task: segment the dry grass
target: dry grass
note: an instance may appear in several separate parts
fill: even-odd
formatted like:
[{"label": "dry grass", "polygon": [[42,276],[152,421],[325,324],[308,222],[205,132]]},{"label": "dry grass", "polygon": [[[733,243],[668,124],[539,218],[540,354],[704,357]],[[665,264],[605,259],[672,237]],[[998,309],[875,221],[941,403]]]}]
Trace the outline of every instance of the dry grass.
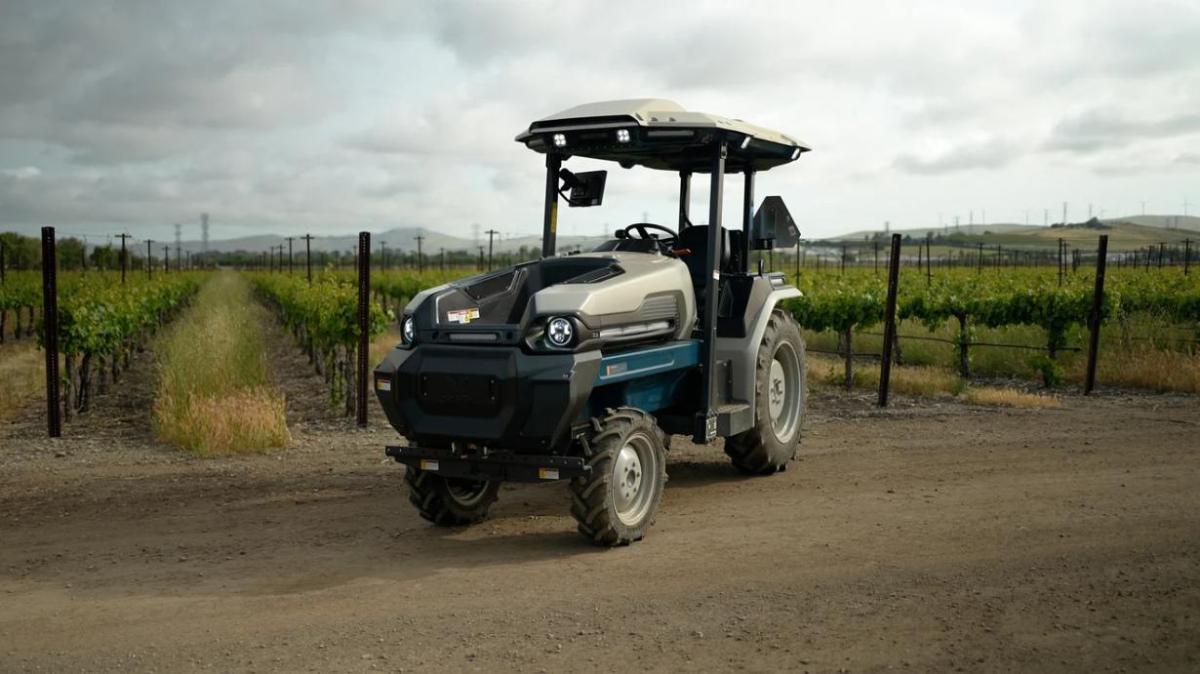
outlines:
[{"label": "dry grass", "polygon": [[1060,399],[1055,396],[1028,393],[1010,388],[979,387],[981,388],[968,388],[963,395],[966,402],[977,405],[1022,408],[1059,408],[1062,404]]},{"label": "dry grass", "polygon": [[[1200,352],[1190,353],[1174,350],[1151,348],[1125,351],[1116,345],[1101,351],[1097,366],[1097,385],[1104,386],[1137,388],[1166,392],[1200,393]],[[1085,364],[1082,359],[1069,373],[1069,378],[1074,381],[1083,382]]]},{"label": "dry grass", "polygon": [[245,280],[230,271],[218,275],[201,290],[194,305],[172,325],[158,342],[159,389],[154,412],[156,434],[162,439],[190,450],[202,456],[262,450],[286,445],[290,440],[286,419],[286,401],[271,381],[260,327],[266,318],[263,308],[253,301]]},{"label": "dry grass", "polygon": [[374,367],[383,361],[386,357],[396,346],[400,341],[400,335],[399,326],[393,322],[384,333],[374,339],[370,344],[368,355],[369,361],[369,367]]},{"label": "dry grass", "polygon": [[189,449],[201,456],[224,455],[287,445],[290,439],[286,421],[286,403],[282,393],[267,387],[260,387],[217,396],[193,395],[182,404],[169,397],[159,398],[160,410],[172,410],[169,423],[159,423],[160,436],[164,439]]},{"label": "dry grass", "polygon": [[0,352],[0,419],[9,418],[37,395],[43,392],[45,383],[44,358],[33,339],[29,339],[17,344],[7,344]]},{"label": "dry grass", "polygon": [[[927,366],[892,366],[889,389],[896,394],[923,396],[954,395],[961,391],[963,386],[960,379],[953,373],[942,368]],[[811,387],[843,387],[844,377],[844,365],[841,360],[825,356],[808,356],[808,381]],[[854,388],[877,389],[879,385],[879,367],[877,362],[855,361]]]}]

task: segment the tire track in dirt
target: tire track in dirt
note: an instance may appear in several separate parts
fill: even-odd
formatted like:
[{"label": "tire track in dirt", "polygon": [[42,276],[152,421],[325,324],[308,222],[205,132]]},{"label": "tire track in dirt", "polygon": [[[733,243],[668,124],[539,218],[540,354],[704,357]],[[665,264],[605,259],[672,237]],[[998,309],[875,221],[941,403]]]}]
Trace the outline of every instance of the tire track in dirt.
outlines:
[{"label": "tire track in dirt", "polygon": [[560,484],[505,488],[492,518],[473,528],[445,530],[427,526],[405,502],[400,468],[382,459],[386,428],[334,430],[340,421],[312,425],[295,447],[272,454],[203,461],[124,453],[99,463],[78,455],[12,467],[0,498],[0,669],[166,669],[524,671],[644,669],[873,670],[908,667],[911,671],[1193,669],[1200,658],[1200,471],[1193,428],[1200,401],[1184,397],[1069,398],[1062,410],[998,411],[952,403],[916,405],[902,399],[894,410],[877,411],[853,397],[817,395],[802,457],[786,473],[762,480],[738,477],[719,450],[676,440],[667,470],[671,478],[658,522],[644,542],[623,549],[596,551],[575,534]]}]

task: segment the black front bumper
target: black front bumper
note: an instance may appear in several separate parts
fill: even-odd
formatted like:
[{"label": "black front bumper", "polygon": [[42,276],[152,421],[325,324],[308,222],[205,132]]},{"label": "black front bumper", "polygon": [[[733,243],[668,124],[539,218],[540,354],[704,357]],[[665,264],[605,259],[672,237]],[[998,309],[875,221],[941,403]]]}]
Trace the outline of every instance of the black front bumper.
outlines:
[{"label": "black front bumper", "polygon": [[425,447],[449,447],[451,442],[484,446],[488,448],[546,453],[565,448],[572,422],[581,414],[593,387],[600,365],[600,352],[529,354],[514,346],[458,346],[427,344],[410,349],[396,348],[374,372],[374,389],[391,424],[414,444]]},{"label": "black front bumper", "polygon": [[547,455],[524,455],[505,452],[486,456],[458,454],[450,450],[410,447],[388,446],[385,453],[400,463],[448,477],[473,479],[486,481],[533,482],[573,478],[591,472],[583,458]]}]

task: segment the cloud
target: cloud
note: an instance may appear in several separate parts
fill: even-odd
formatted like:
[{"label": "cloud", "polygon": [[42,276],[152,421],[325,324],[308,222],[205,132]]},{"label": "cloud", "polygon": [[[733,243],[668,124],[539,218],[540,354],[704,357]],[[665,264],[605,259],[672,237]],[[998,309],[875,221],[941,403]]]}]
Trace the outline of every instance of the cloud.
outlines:
[{"label": "cloud", "polygon": [[[464,234],[474,222],[504,231],[536,232],[541,223],[542,160],[512,140],[530,121],[582,102],[643,96],[675,99],[685,107],[738,117],[802,138],[817,149],[797,163],[759,175],[760,192],[785,195],[808,234],[819,235],[875,222],[928,224],[930,217],[1018,203],[1032,210],[1074,192],[1089,200],[1130,193],[1129,203],[1183,193],[1198,181],[1193,134],[1200,63],[1200,8],[1193,3],[1068,0],[1052,3],[944,2],[802,4],[772,0],[731,7],[727,2],[696,0],[686,8],[628,0],[498,3],[465,1],[316,0],[306,3],[167,0],[129,5],[58,0],[6,0],[0,25],[0,168],[0,229],[51,222],[81,228],[141,227],[155,239],[162,223],[193,222],[200,210],[214,213],[214,236],[276,229],[288,233],[409,224]],[[611,169],[605,208],[563,211],[563,231],[599,231],[644,218],[672,221],[677,179],[668,173]],[[694,208],[701,208],[706,185],[699,181]],[[727,198],[730,217],[737,218],[738,200]],[[573,168],[594,166],[576,157]]]},{"label": "cloud", "polygon": [[1200,111],[1192,111],[1165,117],[1139,118],[1125,112],[1112,109],[1095,109],[1061,120],[1054,126],[1045,145],[1045,149],[1084,154],[1094,153],[1104,149],[1119,148],[1141,141],[1184,136],[1200,132]]},{"label": "cloud", "polygon": [[0,175],[17,180],[26,180],[36,178],[41,175],[41,171],[37,167],[31,166],[24,166],[19,168],[7,169],[0,171]]},{"label": "cloud", "polygon": [[935,175],[982,169],[997,169],[1008,165],[1021,156],[1022,152],[1018,145],[1006,140],[996,138],[985,141],[960,145],[941,152],[928,155],[905,153],[898,155],[893,162],[894,167],[905,172],[921,175]]}]

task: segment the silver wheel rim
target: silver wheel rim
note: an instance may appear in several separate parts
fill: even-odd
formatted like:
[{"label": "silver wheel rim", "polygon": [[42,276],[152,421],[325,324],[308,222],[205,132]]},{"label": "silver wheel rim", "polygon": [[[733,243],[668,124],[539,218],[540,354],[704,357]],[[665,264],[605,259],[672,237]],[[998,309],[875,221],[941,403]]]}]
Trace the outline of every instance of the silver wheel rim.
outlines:
[{"label": "silver wheel rim", "polygon": [[802,383],[799,379],[799,362],[794,347],[788,342],[781,342],[776,349],[769,371],[767,386],[767,400],[772,429],[780,443],[787,443],[794,437],[799,427],[801,407]]},{"label": "silver wheel rim", "polygon": [[447,491],[457,504],[466,507],[471,507],[482,501],[488,489],[489,483],[457,479],[447,479],[446,483]]},{"label": "silver wheel rim", "polygon": [[645,434],[640,432],[630,436],[613,461],[613,468],[611,485],[618,518],[627,526],[636,526],[642,521],[650,510],[654,487],[654,477],[658,469],[656,455],[651,441]]}]

